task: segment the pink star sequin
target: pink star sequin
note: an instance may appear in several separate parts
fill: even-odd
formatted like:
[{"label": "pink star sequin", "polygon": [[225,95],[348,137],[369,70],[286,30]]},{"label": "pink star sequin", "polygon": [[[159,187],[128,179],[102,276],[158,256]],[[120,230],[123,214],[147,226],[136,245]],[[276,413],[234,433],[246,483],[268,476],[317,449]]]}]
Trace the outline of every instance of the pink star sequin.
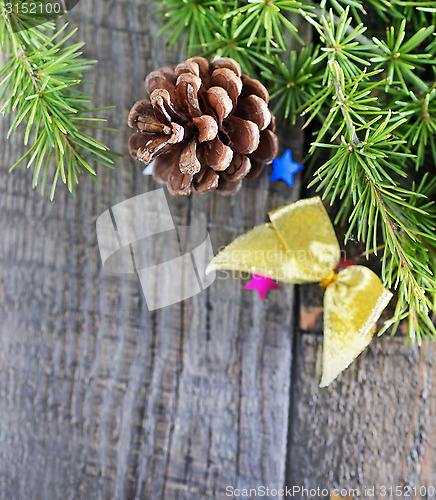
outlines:
[{"label": "pink star sequin", "polygon": [[253,274],[252,276],[252,280],[244,286],[245,289],[256,290],[258,293],[261,300],[264,301],[266,296],[267,292],[272,289],[280,289],[281,287],[270,278],[259,275]]}]

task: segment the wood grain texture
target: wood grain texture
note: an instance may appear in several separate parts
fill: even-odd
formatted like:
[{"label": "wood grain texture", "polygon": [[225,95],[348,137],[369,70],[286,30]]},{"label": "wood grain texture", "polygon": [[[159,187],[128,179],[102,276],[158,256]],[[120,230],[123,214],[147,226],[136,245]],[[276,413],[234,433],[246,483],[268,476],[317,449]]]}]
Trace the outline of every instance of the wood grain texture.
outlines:
[{"label": "wood grain texture", "polygon": [[[358,489],[358,499],[382,498],[382,486],[403,488],[403,495],[390,494],[389,489],[385,498],[407,498],[406,492],[411,492],[410,498],[435,498],[436,492],[426,494],[426,487],[435,487],[435,454],[434,437],[436,429],[435,411],[436,393],[435,344],[429,343],[421,347],[406,345],[400,337],[391,338],[387,337],[376,338],[358,359],[327,388],[318,388],[321,371],[322,339],[318,336],[302,333],[297,335],[292,393],[293,404],[290,433],[287,484],[310,488],[331,488]],[[375,487],[375,497],[364,493],[371,487]],[[413,487],[423,487],[420,494],[414,495]],[[316,494],[313,498],[325,498]]]},{"label": "wood grain texture", "polygon": [[[110,125],[121,129],[121,134],[98,132],[96,136],[124,155],[113,171],[98,167],[100,187],[84,177],[74,200],[60,188],[53,204],[31,190],[31,173],[20,167],[12,175],[6,172],[23,151],[20,133],[5,141],[9,119],[0,118],[0,315],[0,500],[182,500],[225,499],[226,485],[241,488],[292,485],[346,487],[391,484],[433,484],[436,459],[434,439],[436,411],[434,345],[420,349],[405,347],[400,339],[380,339],[329,389],[319,390],[321,347],[321,297],[318,286],[301,287],[297,297],[291,285],[270,293],[264,304],[253,293],[243,291],[241,279],[219,279],[202,294],[161,310],[149,312],[137,277],[109,274],[102,269],[94,226],[98,216],[115,204],[159,186],[141,175],[141,166],[128,157],[126,116],[133,103],[144,96],[143,77],[158,66],[180,62],[177,54],[167,51],[157,33],[160,21],[149,14],[157,5],[141,0],[82,0],[67,17],[86,43],[84,56],[100,60],[89,77],[97,83],[87,86],[97,107],[115,103],[116,109],[107,113]],[[268,211],[297,197],[300,183],[293,191],[281,182],[269,183],[267,171],[259,180],[249,181],[235,198],[223,198],[214,193],[188,199],[167,198],[176,224],[184,225],[199,219],[199,231],[209,230],[215,251],[252,226],[264,221]],[[301,160],[302,136],[296,129],[282,129],[282,147],[292,147],[294,158]],[[294,332],[297,320],[303,332]]]},{"label": "wood grain texture", "polygon": [[[253,292],[243,292],[240,279],[219,279],[205,293],[161,310],[148,312],[138,279],[127,275],[109,275],[102,268],[96,238],[96,217],[115,204],[160,186],[141,175],[141,165],[128,158],[127,140],[131,132],[124,123],[131,105],[144,96],[144,76],[157,67],[178,62],[177,55],[166,50],[157,34],[160,22],[149,14],[157,5],[138,0],[81,1],[67,17],[79,30],[77,38],[86,41],[84,56],[100,60],[89,77],[97,83],[86,88],[95,98],[95,107],[114,103],[117,109],[107,113],[110,125],[121,128],[122,134],[96,133],[97,137],[124,155],[113,171],[98,167],[99,187],[84,177],[74,200],[61,187],[52,203],[31,190],[31,173],[20,167],[11,176],[7,172],[23,150],[20,133],[5,142],[9,119],[0,119],[1,154],[0,271],[1,314],[0,343],[0,500],[108,499],[182,499],[225,498],[225,486],[246,487],[268,484],[276,487],[284,484],[292,353],[293,287],[270,293],[267,303],[261,303]],[[200,219],[199,231],[208,229],[215,249],[265,219],[267,211],[295,198],[298,192],[281,183],[269,184],[267,171],[259,180],[248,181],[238,196],[228,199],[214,193],[185,199],[168,199],[176,225]],[[301,134],[290,128],[282,145],[291,146],[297,159],[301,157]]]}]

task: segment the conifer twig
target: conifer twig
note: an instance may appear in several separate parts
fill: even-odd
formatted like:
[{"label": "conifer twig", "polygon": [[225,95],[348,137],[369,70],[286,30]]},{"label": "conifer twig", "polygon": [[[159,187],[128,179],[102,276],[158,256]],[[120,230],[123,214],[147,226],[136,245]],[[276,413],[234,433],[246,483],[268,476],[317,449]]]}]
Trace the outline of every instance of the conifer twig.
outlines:
[{"label": "conifer twig", "polygon": [[[91,98],[76,88],[81,81],[83,72],[88,70],[95,61],[80,59],[82,43],[67,45],[67,41],[73,36],[76,30],[66,34],[66,23],[57,33],[52,22],[38,24],[32,17],[10,9],[2,2],[0,6],[0,43],[7,53],[9,60],[0,71],[0,84],[3,88],[0,98],[3,102],[0,111],[6,114],[15,114],[8,133],[8,138],[21,124],[25,125],[24,143],[28,148],[24,155],[9,169],[13,170],[26,159],[28,168],[33,167],[33,188],[39,184],[43,193],[51,174],[51,182],[50,198],[53,199],[59,178],[67,185],[69,191],[73,193],[81,172],[87,172],[95,180],[96,173],[92,163],[97,162],[110,168],[117,155],[111,152],[108,147],[87,133],[84,129],[97,121],[104,121],[104,119],[87,117],[82,115],[99,110],[88,107]],[[106,127],[99,127],[105,130],[113,130]]]}]

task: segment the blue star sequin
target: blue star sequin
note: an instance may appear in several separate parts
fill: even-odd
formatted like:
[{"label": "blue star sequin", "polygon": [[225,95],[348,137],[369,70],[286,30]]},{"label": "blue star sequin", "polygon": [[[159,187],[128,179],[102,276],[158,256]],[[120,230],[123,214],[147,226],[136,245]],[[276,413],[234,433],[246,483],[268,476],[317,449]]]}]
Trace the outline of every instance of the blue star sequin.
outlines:
[{"label": "blue star sequin", "polygon": [[296,173],[304,168],[304,166],[297,163],[292,160],[292,155],[290,149],[287,149],[281,158],[277,158],[273,160],[272,165],[274,169],[269,181],[284,180],[292,188],[294,184],[294,176]]}]

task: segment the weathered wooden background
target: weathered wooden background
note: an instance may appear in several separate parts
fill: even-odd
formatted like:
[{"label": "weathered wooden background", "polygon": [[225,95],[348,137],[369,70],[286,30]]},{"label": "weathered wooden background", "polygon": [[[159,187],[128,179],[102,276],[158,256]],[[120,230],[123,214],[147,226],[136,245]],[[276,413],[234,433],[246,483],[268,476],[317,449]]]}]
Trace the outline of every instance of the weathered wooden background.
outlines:
[{"label": "weathered wooden background", "polygon": [[[226,488],[301,486],[307,488],[347,488],[436,486],[436,383],[435,344],[421,348],[405,346],[402,338],[377,338],[357,361],[328,389],[319,389],[322,340],[320,308],[322,293],[316,286],[295,288],[288,286],[270,293],[264,304],[252,292],[244,291],[240,280],[217,280],[208,290],[181,303],[148,313],[138,279],[124,275],[110,275],[103,271],[97,245],[95,223],[98,216],[114,204],[157,187],[127,155],[126,117],[132,104],[143,95],[143,76],[160,65],[177,63],[177,57],[166,50],[157,34],[160,20],[149,15],[156,5],[144,0],[82,0],[68,17],[79,30],[78,39],[86,40],[85,56],[100,60],[92,75],[97,84],[90,88],[97,106],[114,104],[118,107],[109,114],[111,125],[122,129],[121,135],[106,133],[99,136],[124,155],[113,171],[99,169],[100,187],[84,178],[75,200],[60,189],[52,204],[31,190],[31,173],[22,168],[9,175],[8,170],[22,152],[22,136],[5,141],[9,119],[1,118],[0,248],[0,500],[138,499],[155,500],[227,498]],[[229,199],[213,194],[168,200],[176,223],[181,225],[202,212],[215,249],[265,219],[267,211],[299,196],[299,184],[293,190],[281,182],[269,183],[267,171],[259,180],[249,181],[238,195]],[[302,137],[296,129],[282,131],[282,147],[292,147],[296,159],[301,159]],[[293,498],[310,498],[297,493]]]}]

